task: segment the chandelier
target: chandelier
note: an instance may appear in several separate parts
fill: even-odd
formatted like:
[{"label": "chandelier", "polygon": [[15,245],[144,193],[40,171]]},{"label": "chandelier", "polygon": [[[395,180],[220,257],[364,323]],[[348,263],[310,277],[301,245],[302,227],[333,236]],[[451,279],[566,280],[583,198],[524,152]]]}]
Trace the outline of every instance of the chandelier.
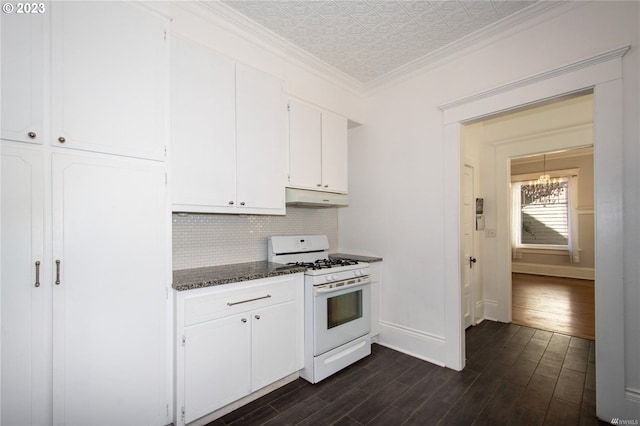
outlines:
[{"label": "chandelier", "polygon": [[563,192],[566,185],[558,179],[552,179],[546,172],[546,154],[543,154],[543,173],[537,180],[528,182],[528,183],[521,186],[523,200],[523,204],[552,204],[558,200]]}]

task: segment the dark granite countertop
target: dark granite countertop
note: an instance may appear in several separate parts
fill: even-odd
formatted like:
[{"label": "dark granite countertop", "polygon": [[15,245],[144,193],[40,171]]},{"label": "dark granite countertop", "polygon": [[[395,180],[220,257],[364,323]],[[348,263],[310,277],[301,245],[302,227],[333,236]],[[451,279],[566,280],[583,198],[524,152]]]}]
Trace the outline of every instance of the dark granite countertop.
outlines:
[{"label": "dark granite countertop", "polygon": [[290,274],[304,272],[307,268],[297,266],[285,265],[263,261],[252,262],[187,269],[173,271],[173,289],[180,291],[232,283],[270,277]]},{"label": "dark granite countertop", "polygon": [[383,260],[381,257],[375,257],[359,255],[346,254],[342,253],[330,253],[329,256],[331,258],[341,259],[356,260],[356,261],[369,263],[380,262]]}]

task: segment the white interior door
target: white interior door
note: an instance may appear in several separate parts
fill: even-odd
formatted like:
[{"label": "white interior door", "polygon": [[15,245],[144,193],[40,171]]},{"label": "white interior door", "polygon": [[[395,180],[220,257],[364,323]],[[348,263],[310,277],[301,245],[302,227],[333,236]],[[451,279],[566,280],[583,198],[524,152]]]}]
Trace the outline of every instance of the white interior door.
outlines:
[{"label": "white interior door", "polygon": [[467,165],[463,166],[462,189],[461,236],[462,240],[461,245],[461,267],[462,285],[463,289],[462,294],[462,310],[464,327],[466,328],[472,325],[474,321],[474,308],[475,304],[473,290],[473,269],[475,262],[473,242],[475,223],[475,201],[473,192],[474,180],[474,167]]}]

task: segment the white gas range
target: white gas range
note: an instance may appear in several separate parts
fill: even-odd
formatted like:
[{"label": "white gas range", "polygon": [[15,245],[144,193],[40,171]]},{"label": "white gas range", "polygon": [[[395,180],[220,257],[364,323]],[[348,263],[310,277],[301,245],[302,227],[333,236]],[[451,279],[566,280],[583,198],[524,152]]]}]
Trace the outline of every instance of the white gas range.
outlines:
[{"label": "white gas range", "polygon": [[305,366],[300,376],[312,383],[318,382],[371,353],[370,331],[371,317],[371,288],[368,264],[352,260],[330,259],[328,251],[329,247],[327,235],[301,235],[296,236],[273,236],[268,239],[268,258],[270,262],[307,266],[305,274]]}]

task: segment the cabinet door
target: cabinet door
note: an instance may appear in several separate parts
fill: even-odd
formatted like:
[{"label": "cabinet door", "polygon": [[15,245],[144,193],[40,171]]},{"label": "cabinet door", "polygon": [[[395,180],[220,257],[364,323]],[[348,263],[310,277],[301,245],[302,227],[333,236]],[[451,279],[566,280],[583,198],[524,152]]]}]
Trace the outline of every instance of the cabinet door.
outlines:
[{"label": "cabinet door", "polygon": [[249,314],[240,314],[190,327],[185,330],[184,366],[185,370],[184,384],[185,424],[190,422],[249,394],[250,390],[250,327]]},{"label": "cabinet door", "polygon": [[263,209],[274,210],[270,213],[284,213],[285,205],[284,195],[285,181],[282,142],[282,114],[283,104],[281,83],[278,79],[241,64],[236,65],[236,94],[237,104],[236,108],[237,148],[237,200],[240,208],[253,212],[253,209]]},{"label": "cabinet door", "polygon": [[195,206],[222,206],[228,208],[230,202],[235,202],[235,77],[233,61],[197,43],[178,37],[172,37],[172,73],[171,77],[172,127],[171,166],[172,202],[177,210],[198,211]]},{"label": "cabinet door", "polygon": [[117,157],[56,154],[52,157],[52,193],[53,259],[60,260],[59,271],[53,275],[60,281],[53,288],[53,406],[54,424],[97,425],[116,424],[167,424],[167,402],[166,269],[166,231],[169,221],[166,205],[164,166],[160,163]]},{"label": "cabinet door", "polygon": [[52,69],[53,144],[64,147],[144,158],[163,159],[165,150],[166,102],[168,87],[168,52],[165,39],[165,21],[157,15],[131,2],[54,2],[50,4],[53,14]]},{"label": "cabinet door", "polygon": [[[1,258],[1,322],[2,400],[0,424],[7,425],[51,424],[51,331],[51,283],[47,278],[48,258],[44,258],[44,175],[43,171],[44,161],[42,151],[10,148],[3,145],[1,169],[1,223],[2,235]],[[36,274],[36,262],[40,262],[40,275]]]},{"label": "cabinet door", "polygon": [[320,189],[322,185],[321,166],[321,114],[319,110],[303,103],[291,99],[289,106],[289,186],[312,189]]},{"label": "cabinet door", "polygon": [[44,76],[43,25],[46,14],[7,14],[3,13],[1,29],[1,50],[2,54],[1,69],[1,138],[6,139],[25,142],[42,143],[43,133],[43,86]]},{"label": "cabinet door", "polygon": [[292,301],[286,303],[257,310],[252,313],[252,345],[251,352],[252,378],[251,382],[252,392],[259,389],[298,370],[298,353],[303,344],[298,334],[299,326],[296,303]]},{"label": "cabinet door", "polygon": [[347,143],[348,135],[348,124],[346,118],[329,112],[322,112],[322,179],[323,189],[334,192],[348,193],[348,147]]}]

